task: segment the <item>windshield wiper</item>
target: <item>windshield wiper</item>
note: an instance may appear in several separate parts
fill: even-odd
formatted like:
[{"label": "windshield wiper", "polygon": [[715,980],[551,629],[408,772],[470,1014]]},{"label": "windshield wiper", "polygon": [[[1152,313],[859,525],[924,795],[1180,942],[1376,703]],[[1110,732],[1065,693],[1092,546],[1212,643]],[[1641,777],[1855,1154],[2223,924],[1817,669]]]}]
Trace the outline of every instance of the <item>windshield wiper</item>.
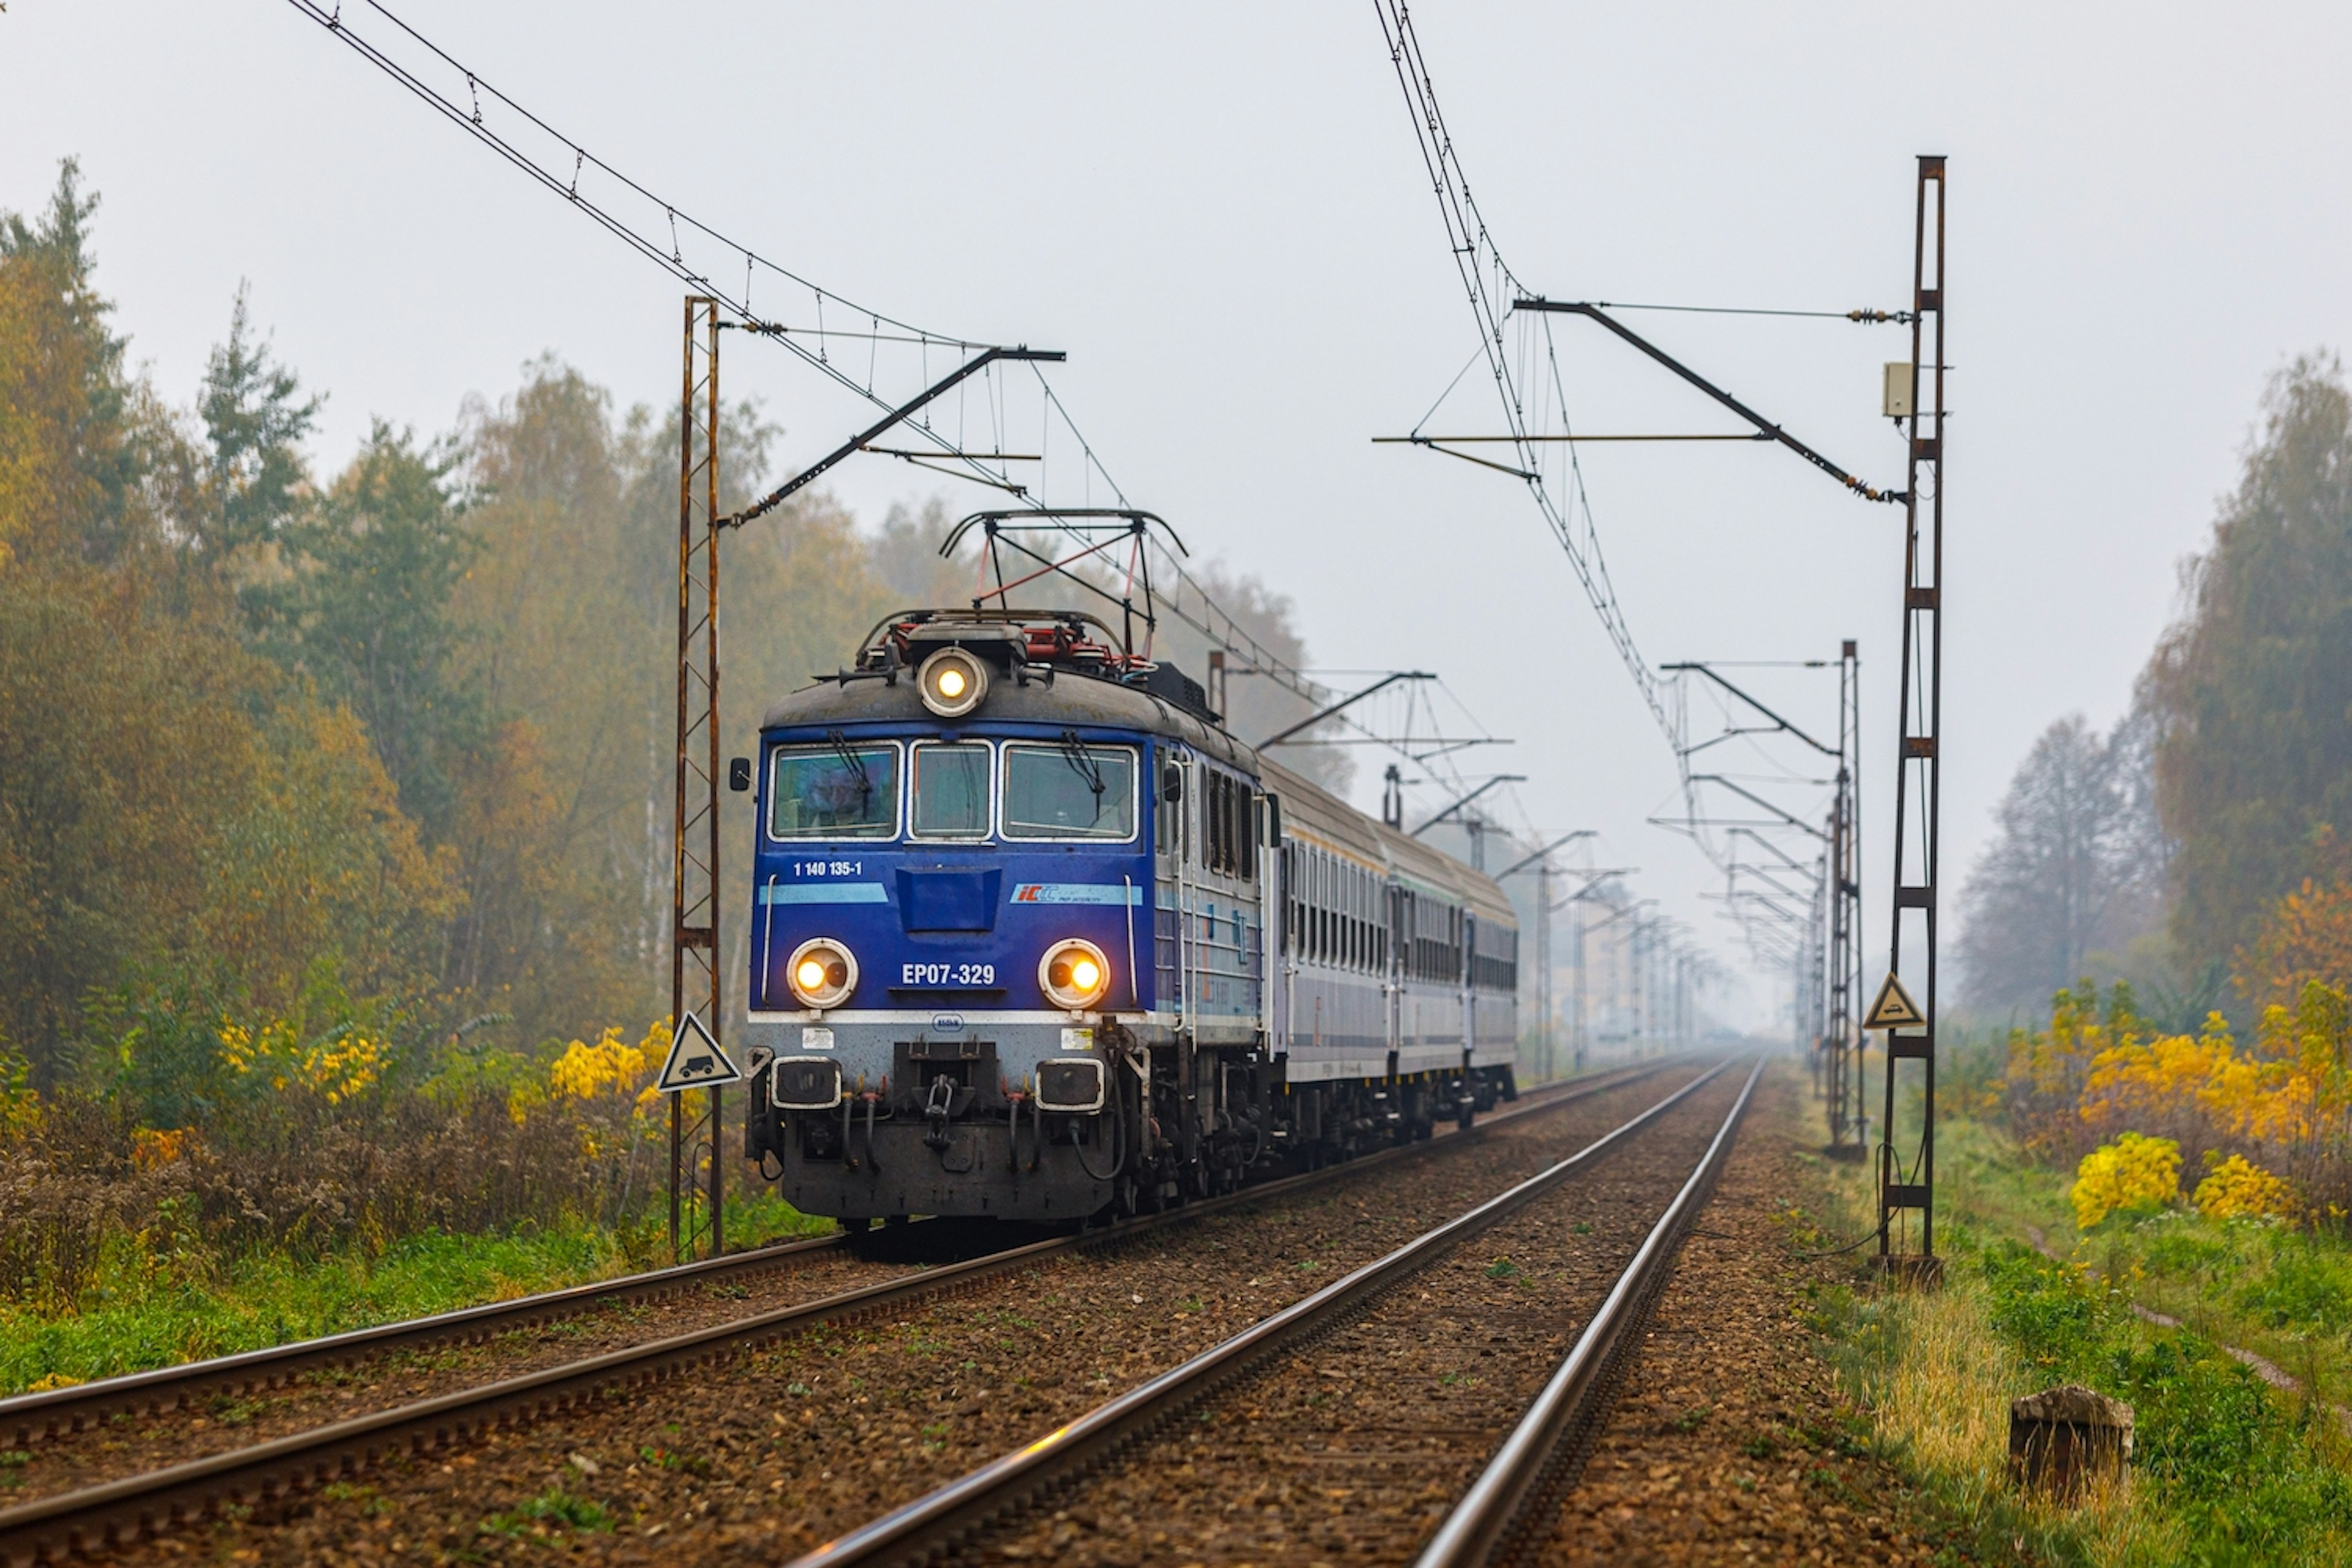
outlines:
[{"label": "windshield wiper", "polygon": [[827,738],[845,767],[856,778],[861,793],[861,816],[875,792],[862,755],[851,745],[843,731],[835,729],[827,731]]},{"label": "windshield wiper", "polygon": [[1107,792],[1098,763],[1073,731],[1065,730],[1059,739],[1059,745],[1066,763],[1080,776],[1097,798],[1097,814],[1100,815],[1100,797]]}]

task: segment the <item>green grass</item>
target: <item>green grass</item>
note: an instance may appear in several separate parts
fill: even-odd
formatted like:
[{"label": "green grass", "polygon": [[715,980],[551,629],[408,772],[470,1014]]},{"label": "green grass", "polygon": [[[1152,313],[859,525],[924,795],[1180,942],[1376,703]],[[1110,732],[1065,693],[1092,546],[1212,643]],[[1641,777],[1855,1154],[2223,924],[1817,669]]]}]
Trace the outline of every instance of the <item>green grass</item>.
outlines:
[{"label": "green grass", "polygon": [[[108,1245],[100,1281],[77,1311],[49,1313],[0,1301],[0,1394],[93,1379],[260,1348],[611,1278],[659,1264],[656,1236],[586,1226],[498,1236],[429,1233],[404,1239],[373,1255],[355,1250],[307,1259],[272,1253],[226,1260],[180,1259],[164,1268],[131,1237]],[[729,1233],[735,1244],[831,1230],[833,1222],[802,1215],[771,1194],[730,1205]]]},{"label": "green grass", "polygon": [[2331,1417],[2305,1402],[2285,1400],[2199,1333],[2152,1329],[2132,1314],[2122,1292],[2009,1239],[1980,1246],[1964,1234],[1955,1261],[1981,1272],[1990,1289],[1991,1326],[2050,1382],[2081,1382],[2133,1405],[2137,1427],[2136,1479],[2183,1527],[2192,1560],[2217,1563],[2341,1563],[2352,1559],[2352,1479],[2342,1468],[2344,1436]]},{"label": "green grass", "polygon": [[726,1200],[726,1232],[730,1248],[738,1248],[795,1237],[830,1234],[838,1227],[835,1220],[802,1214],[770,1188],[752,1193],[730,1192]]},{"label": "green grass", "polygon": [[[1873,1441],[1965,1525],[1980,1554],[2100,1564],[2321,1564],[2352,1561],[2352,1447],[2329,1411],[2272,1389],[2221,1350],[2221,1343],[2252,1345],[2301,1374],[2315,1362],[2340,1368],[2352,1281],[2340,1241],[2262,1224],[2210,1222],[2183,1213],[2116,1219],[2079,1238],[2064,1195],[2070,1174],[2036,1166],[1986,1124],[1948,1116],[1938,1123],[1938,1247],[1948,1271],[1939,1290],[1886,1291],[1858,1264],[1843,1284],[1816,1289],[1811,1321],[1874,1420]],[[2004,1473],[2007,1400],[2061,1382],[2084,1383],[2135,1406],[2138,1444],[2130,1486],[2074,1511],[2015,1494]],[[1811,1251],[1848,1238],[1871,1224],[1867,1170],[1821,1163],[1820,1208],[1790,1215],[1792,1245]],[[2179,1331],[2148,1324],[2130,1310],[2135,1300],[2183,1320]],[[2026,1244],[2030,1226],[2067,1260],[2054,1261]]]},{"label": "green grass", "polygon": [[2207,1339],[2262,1354],[2301,1380],[2325,1402],[2352,1404],[2352,1249],[2338,1231],[2294,1228],[2262,1220],[2208,1220],[2183,1207],[2154,1213],[2119,1213],[2088,1233],[2078,1233],[2065,1195],[2072,1173],[2034,1164],[1995,1129],[1974,1120],[1948,1119],[1938,1125],[1939,1224],[1958,1223],[1983,1236],[2027,1239],[2037,1230],[2047,1247],[2113,1281],[2137,1304],[2177,1319]]},{"label": "green grass", "polygon": [[490,1515],[480,1523],[479,1532],[516,1538],[560,1530],[609,1532],[615,1527],[612,1515],[603,1506],[557,1487],[531,1499],[512,1510]]}]

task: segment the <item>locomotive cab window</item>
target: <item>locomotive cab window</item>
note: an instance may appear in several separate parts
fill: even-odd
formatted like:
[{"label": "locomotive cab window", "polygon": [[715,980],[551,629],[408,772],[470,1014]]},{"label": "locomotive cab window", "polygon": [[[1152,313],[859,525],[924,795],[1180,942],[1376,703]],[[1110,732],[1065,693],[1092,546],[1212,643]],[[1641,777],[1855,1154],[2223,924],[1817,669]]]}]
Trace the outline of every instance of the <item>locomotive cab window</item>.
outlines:
[{"label": "locomotive cab window", "polygon": [[772,753],[769,833],[777,839],[888,838],[897,837],[898,805],[898,747],[889,743],[845,742],[779,746]]},{"label": "locomotive cab window", "polygon": [[1003,828],[1007,838],[1122,841],[1134,837],[1136,815],[1136,753],[1129,748],[1088,745],[1072,740],[1055,744],[1007,743],[1003,750]]},{"label": "locomotive cab window", "polygon": [[990,829],[991,747],[982,742],[956,743],[917,743],[910,758],[911,830],[917,837],[977,838],[986,837]]}]

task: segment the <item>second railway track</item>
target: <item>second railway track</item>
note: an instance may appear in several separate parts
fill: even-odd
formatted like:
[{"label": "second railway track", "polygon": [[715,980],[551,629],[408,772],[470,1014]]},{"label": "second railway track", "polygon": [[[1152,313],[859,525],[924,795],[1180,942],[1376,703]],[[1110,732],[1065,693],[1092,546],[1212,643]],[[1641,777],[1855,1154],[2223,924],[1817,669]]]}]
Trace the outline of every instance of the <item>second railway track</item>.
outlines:
[{"label": "second railway track", "polygon": [[[163,1469],[110,1478],[0,1510],[0,1562],[33,1562],[116,1545],[237,1500],[267,1499],[316,1479],[352,1473],[391,1453],[434,1447],[460,1434],[509,1425],[618,1387],[671,1377],[688,1366],[823,1323],[841,1321],[949,1289],[1082,1243],[1124,1240],[1150,1227],[1130,1225],[1087,1237],[1057,1238],[859,1286],[756,1313],[730,1300],[745,1276],[847,1258],[832,1238],[356,1334],[50,1395],[0,1403],[0,1418],[24,1431],[104,1424],[114,1430],[142,1410],[192,1410],[245,1390],[327,1374],[310,1404],[335,1410],[333,1369],[366,1358],[474,1341],[610,1308],[634,1292],[640,1306],[698,1292],[697,1310],[714,1321],[695,1331],[628,1345],[599,1356],[564,1355],[557,1334],[553,1363],[489,1384],[476,1384],[235,1447]],[[1200,1217],[1372,1171],[1416,1151],[1406,1148],[1179,1211],[1177,1218]],[[1530,1096],[1514,1112],[1482,1122],[1488,1129],[1607,1092],[1658,1069],[1654,1065]],[[214,1427],[214,1443],[234,1442],[234,1434]]]}]

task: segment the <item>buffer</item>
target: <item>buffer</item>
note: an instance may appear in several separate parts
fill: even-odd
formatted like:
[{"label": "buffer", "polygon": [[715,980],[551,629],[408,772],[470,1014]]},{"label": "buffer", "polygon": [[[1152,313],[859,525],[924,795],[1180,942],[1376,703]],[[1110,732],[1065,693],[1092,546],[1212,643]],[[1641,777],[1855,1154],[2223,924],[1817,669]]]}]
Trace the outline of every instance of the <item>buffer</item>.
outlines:
[{"label": "buffer", "polygon": [[676,1093],[690,1089],[714,1088],[742,1081],[742,1073],[696,1015],[690,1010],[684,1015],[655,1088],[662,1093]]},{"label": "buffer", "polygon": [[1890,972],[1865,1016],[1861,1026],[1867,1030],[1895,1029],[1925,1026],[1927,1020],[1895,973]]}]

